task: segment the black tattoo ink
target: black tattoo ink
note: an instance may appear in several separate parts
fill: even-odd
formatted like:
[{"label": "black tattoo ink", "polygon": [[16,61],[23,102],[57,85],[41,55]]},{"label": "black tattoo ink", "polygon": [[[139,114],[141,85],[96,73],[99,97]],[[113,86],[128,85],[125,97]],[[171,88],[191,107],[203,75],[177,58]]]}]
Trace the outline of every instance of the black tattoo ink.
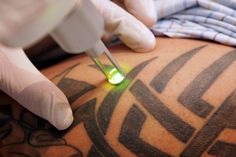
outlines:
[{"label": "black tattoo ink", "polygon": [[29,144],[35,147],[42,147],[53,146],[51,145],[55,146],[66,145],[66,143],[65,139],[61,138],[58,138],[56,135],[56,134],[48,132],[47,130],[38,130],[36,131],[31,134],[30,133],[29,140]]},{"label": "black tattoo ink", "polygon": [[[154,58],[148,60],[141,63],[135,67],[134,66],[133,70],[128,73],[126,78],[125,82],[122,83],[122,90],[120,86],[118,86],[114,87],[106,96],[102,102],[101,105],[98,110],[97,119],[99,125],[101,130],[102,130],[103,134],[105,134],[109,124],[114,110],[120,98],[124,92],[128,87],[132,81],[141,71],[144,68],[151,62],[157,58],[158,57],[154,57]],[[95,152],[97,157],[99,153],[97,152],[96,151],[94,147],[92,145],[91,151],[90,149],[89,155],[95,154]],[[92,156],[87,156],[90,157],[94,157]]]},{"label": "black tattoo ink", "polygon": [[141,71],[144,68],[151,62],[155,59],[158,57],[156,57],[151,59],[150,59],[136,66],[132,71],[127,74],[127,78],[126,78],[125,82],[122,83],[122,88],[123,89],[119,90],[121,87],[118,86],[113,88],[106,96],[102,102],[100,107],[98,111],[98,117],[97,115],[99,126],[100,126],[103,133],[105,134],[106,132],[106,130],[110,122],[112,115],[113,112],[120,98],[124,92],[129,86],[132,81]]},{"label": "black tattoo ink", "polygon": [[139,157],[169,157],[171,156],[154,147],[142,140],[139,136],[140,133],[143,125],[146,119],[146,117],[144,113],[135,105],[133,105],[129,111],[126,117],[122,126],[121,131],[119,138],[119,140],[124,146],[130,150]]},{"label": "black tattoo ink", "polygon": [[[20,116],[19,124],[23,127],[29,130],[32,130],[42,128],[46,128],[45,125],[47,122],[44,120],[35,116],[36,115],[32,115],[34,114],[30,112],[29,111],[25,109],[21,111]],[[29,118],[30,116],[30,120]]]},{"label": "black tattoo ink", "polygon": [[[179,140],[184,143],[190,142],[180,156],[187,157],[197,157],[202,155],[216,139],[222,131],[226,128],[236,129],[236,92],[230,95],[208,121],[193,138],[189,141],[195,130],[192,126],[183,121],[164,104],[139,80],[131,86],[130,91],[144,108],[168,131]],[[26,110],[21,111],[20,119],[15,119],[12,115],[11,107],[7,105],[7,107],[3,105],[0,108],[0,157],[7,149],[9,155],[27,156],[41,155],[40,148],[53,146],[58,147],[68,147],[77,152],[70,157],[81,157],[83,156],[79,149],[74,146],[68,144],[63,137],[65,132],[61,132],[54,130],[46,121],[29,114]],[[78,108],[74,113],[75,120],[70,128],[67,132],[78,124],[83,123],[87,133],[93,144],[88,154],[88,157],[120,157],[109,144],[104,136],[107,130],[114,111],[117,104],[124,91],[129,87],[136,76],[151,62],[158,57],[155,57],[136,66],[127,76],[127,81],[122,84],[123,87],[114,87],[106,96],[98,109],[97,114],[95,111],[96,99],[92,99]],[[230,52],[225,55],[216,61],[197,76],[186,88],[178,99],[183,105],[194,113],[203,118],[207,117],[214,107],[200,98],[214,82],[221,73],[235,61],[236,57],[236,52]],[[170,156],[170,155],[150,145],[139,137],[143,125],[146,119],[146,115],[134,104],[128,112],[122,125],[119,140],[124,146],[139,157],[144,157],[148,156],[155,157]],[[174,76],[185,64],[205,46],[201,46],[186,53],[175,59],[170,63],[152,80],[150,84],[157,92],[161,93],[165,88]],[[86,93],[92,90],[96,87],[85,82],[66,78],[66,75],[79,65],[75,64],[54,77],[52,81],[59,81],[58,85],[66,95],[71,103]],[[236,156],[235,149],[236,145],[221,141],[217,141],[210,149],[208,153],[212,155],[226,157],[232,157]],[[11,135],[12,127],[9,121],[14,121],[15,124],[19,125],[24,131],[23,141],[7,144],[1,142]],[[30,151],[26,154],[21,152],[21,147]],[[90,66],[96,68],[96,66]],[[27,119],[33,117],[29,120]]]},{"label": "black tattoo ink", "polygon": [[0,129],[0,147],[2,144],[2,140],[6,138],[8,135],[9,137],[9,133],[10,134],[12,130],[12,126],[8,124],[1,126]]},{"label": "black tattoo ink", "polygon": [[140,80],[137,80],[130,89],[131,92],[140,103],[148,110],[150,114],[154,116],[156,120],[160,122],[160,124],[166,128],[171,134],[181,141],[185,143],[189,140],[195,130],[195,128],[194,128],[185,122],[170,110],[156,97],[154,95]]},{"label": "black tattoo ink", "polygon": [[233,51],[228,53],[216,61],[211,65],[200,73],[185,89],[181,95],[178,100],[181,103],[188,109],[197,115],[203,118],[206,118],[213,109],[214,107],[208,103],[204,100],[201,99],[202,96],[211,85],[213,84],[220,74],[222,74],[226,68],[230,66],[236,59],[236,52],[235,50]]},{"label": "black tattoo ink", "polygon": [[67,68],[63,71],[55,76],[51,79],[53,81],[59,78],[63,78],[76,67],[81,63],[77,63],[77,64],[71,66]]},{"label": "black tattoo ink", "polygon": [[[40,152],[40,148],[53,147],[62,147],[66,149],[70,149],[72,151],[71,155],[72,154],[78,157],[82,157],[81,151],[77,148],[71,145],[66,143],[65,139],[61,136],[64,136],[57,131],[51,132],[51,126],[44,120],[38,117],[25,109],[20,112],[19,118],[15,118],[12,113],[12,109],[10,105],[5,106],[1,105],[0,108],[0,114],[2,108],[5,115],[4,117],[8,117],[5,126],[0,126],[0,135],[2,135],[1,133],[4,133],[0,142],[0,156],[33,156],[33,157],[42,155],[42,152]],[[15,125],[21,129],[22,129],[23,133],[21,136],[16,139],[13,139],[12,136],[16,130],[15,130],[13,125]],[[23,150],[27,150],[26,152],[22,152]]]},{"label": "black tattoo ink", "polygon": [[99,151],[94,147],[96,146],[92,146],[92,147],[89,152],[87,157],[101,157],[105,157],[101,155],[103,154],[99,153]]},{"label": "black tattoo ink", "polygon": [[74,80],[69,78],[63,78],[63,80],[62,78],[58,84],[58,87],[62,90],[68,99],[69,102],[72,103],[80,97],[86,93],[96,88],[96,87],[87,83],[83,81]]},{"label": "black tattoo ink", "polygon": [[150,84],[157,92],[161,93],[167,85],[168,83],[171,79],[186,63],[197,53],[206,46],[203,46],[193,49],[186,53],[175,59],[164,68],[163,69],[159,74],[155,76],[153,80],[152,80]]},{"label": "black tattoo ink", "polygon": [[232,118],[236,113],[236,92],[233,92],[223,103],[219,108],[209,120],[201,129],[197,134],[190,142],[189,144],[182,153],[181,157],[197,157],[201,155],[210,145],[218,136],[225,128],[228,128],[228,126],[232,126],[231,123],[235,124],[236,119],[232,119]]},{"label": "black tattoo ink", "polygon": [[78,124],[82,122],[84,123],[86,130],[89,136],[95,147],[103,156],[110,157],[118,157],[119,155],[110,147],[105,138],[102,132],[97,124],[95,115],[95,111],[96,99],[93,99],[91,100],[77,109],[74,113],[74,119],[75,119],[71,127],[72,128]]},{"label": "black tattoo ink", "polygon": [[79,63],[76,64],[71,66],[66,69],[62,72],[58,74],[51,79],[52,81],[59,80],[59,83],[57,84],[58,88],[60,88],[66,96],[68,99],[69,103],[72,103],[77,99],[83,95],[91,90],[95,89],[96,87],[83,81],[80,81],[68,78],[65,78],[66,75],[79,65]]},{"label": "black tattoo ink", "polygon": [[217,141],[209,151],[208,154],[213,155],[219,157],[236,157],[236,145],[234,144],[227,143],[222,141]]}]

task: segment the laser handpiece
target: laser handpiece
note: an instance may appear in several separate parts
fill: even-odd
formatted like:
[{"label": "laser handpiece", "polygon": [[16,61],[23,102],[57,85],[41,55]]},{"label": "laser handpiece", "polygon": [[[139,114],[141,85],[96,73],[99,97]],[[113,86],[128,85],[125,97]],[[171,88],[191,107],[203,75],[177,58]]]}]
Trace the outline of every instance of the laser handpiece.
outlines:
[{"label": "laser handpiece", "polygon": [[[96,64],[103,73],[107,78],[108,81],[112,84],[118,84],[122,82],[125,78],[125,74],[121,67],[119,65],[113,57],[109,51],[106,47],[101,40],[99,40],[94,47],[88,50],[87,53]],[[112,64],[111,67],[106,67],[100,60],[98,55],[96,55],[101,53],[104,53],[105,55]]]},{"label": "laser handpiece", "polygon": [[[8,4],[16,13],[16,17],[21,16],[21,12],[30,8],[25,17],[22,17],[21,20],[14,21],[12,17],[13,24],[8,28],[6,24],[6,29],[13,29],[9,31],[1,32],[0,41],[6,45],[12,47],[26,47],[37,41],[47,34],[50,34],[59,45],[63,49],[67,52],[76,54],[85,51],[92,59],[107,78],[110,83],[117,84],[125,79],[125,74],[101,40],[104,30],[104,22],[102,17],[100,14],[89,0],[50,0],[46,1],[30,0],[24,3],[21,3],[17,0],[7,0]],[[109,68],[101,62],[100,56],[105,56],[110,62],[113,68]],[[0,20],[3,16],[3,21],[7,19],[12,19],[8,17],[9,11],[4,13],[4,8],[1,13]],[[20,8],[18,14],[16,8]],[[39,5],[36,8],[35,5]]]},{"label": "laser handpiece", "polygon": [[[91,58],[98,67],[106,77],[109,82],[113,84],[118,84],[122,82],[125,78],[125,73],[119,65],[101,40],[100,40],[103,34],[104,30],[104,22],[102,17],[96,9],[89,0],[82,0],[79,5],[75,5],[71,12],[62,23],[55,28],[51,33],[52,37],[58,42],[63,49],[70,53],[77,52],[86,51],[87,55],[91,57]],[[103,64],[100,58],[102,55],[106,57],[111,64],[111,68],[109,68]]]}]

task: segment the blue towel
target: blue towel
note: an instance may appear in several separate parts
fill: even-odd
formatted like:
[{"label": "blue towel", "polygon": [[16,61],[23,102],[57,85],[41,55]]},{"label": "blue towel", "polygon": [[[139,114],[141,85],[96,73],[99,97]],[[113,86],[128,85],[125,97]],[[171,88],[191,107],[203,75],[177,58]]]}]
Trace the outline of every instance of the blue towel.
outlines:
[{"label": "blue towel", "polygon": [[193,38],[212,40],[214,41],[232,46],[236,46],[236,0],[171,0],[173,1],[165,0],[154,0],[157,11],[157,22],[151,29],[156,36],[161,36],[165,35],[170,37]]}]

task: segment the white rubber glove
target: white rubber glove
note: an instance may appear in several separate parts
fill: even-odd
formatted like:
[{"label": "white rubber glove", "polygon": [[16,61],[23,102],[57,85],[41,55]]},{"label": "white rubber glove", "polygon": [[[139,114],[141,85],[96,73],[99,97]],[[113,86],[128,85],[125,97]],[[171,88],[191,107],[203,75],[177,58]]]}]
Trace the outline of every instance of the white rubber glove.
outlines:
[{"label": "white rubber glove", "polygon": [[32,112],[41,117],[47,120],[57,128],[61,130],[68,128],[72,122],[73,118],[72,111],[68,102],[64,94],[49,80],[39,72],[29,60],[25,54],[22,49],[11,49],[0,45],[0,89],[6,93],[13,98],[23,106]]},{"label": "white rubber glove", "polygon": [[[57,128],[60,130],[65,129],[70,126],[73,120],[73,115],[69,104],[64,94],[51,82],[38,71],[32,64],[25,55],[22,49],[11,49],[0,45],[0,89],[9,95],[30,111],[47,120]],[[116,4],[108,0],[92,0],[104,17],[105,21],[106,31],[118,36],[125,44],[136,51],[143,52],[153,49],[155,45],[155,39],[152,33],[146,28],[144,24],[150,26],[155,23],[156,16],[155,9],[152,0],[132,0],[118,1],[132,14],[130,14]]]},{"label": "white rubber glove", "polygon": [[116,4],[109,0],[91,0],[97,8],[102,14],[104,18],[105,22],[105,27],[107,32],[117,36],[129,47],[134,50],[138,52],[144,52],[152,50],[155,46],[156,42],[154,35],[151,32],[146,26],[152,26],[156,21],[157,16],[153,0],[115,0],[124,8],[122,8]]}]

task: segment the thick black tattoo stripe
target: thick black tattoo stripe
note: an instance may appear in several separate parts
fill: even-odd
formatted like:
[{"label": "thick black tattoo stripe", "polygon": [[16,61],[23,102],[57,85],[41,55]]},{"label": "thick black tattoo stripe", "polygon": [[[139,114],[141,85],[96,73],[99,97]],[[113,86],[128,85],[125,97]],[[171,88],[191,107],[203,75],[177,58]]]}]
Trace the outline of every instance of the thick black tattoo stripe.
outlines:
[{"label": "thick black tattoo stripe", "polygon": [[54,81],[54,79],[61,77],[63,78],[65,76],[76,67],[81,63],[77,63],[77,64],[71,66],[67,68],[63,71],[52,78],[51,80]]},{"label": "thick black tattoo stripe", "polygon": [[126,117],[122,126],[120,136],[119,135],[119,140],[124,146],[130,150],[139,157],[169,157],[169,155],[152,146],[145,142],[140,138],[139,137],[140,132],[144,123],[146,119],[146,117],[144,113],[135,105],[133,105],[129,111]]},{"label": "thick black tattoo stripe", "polygon": [[156,120],[160,122],[160,124],[166,128],[171,134],[181,141],[185,143],[187,142],[193,133],[195,129],[193,127],[186,123],[182,120],[175,114],[171,111],[157,98],[154,95],[140,80],[137,80],[130,89],[131,92],[135,97],[150,113],[150,114],[154,116]]},{"label": "thick black tattoo stripe", "polygon": [[228,53],[219,59],[217,60],[211,65],[203,71],[188,85],[180,96],[178,100],[181,103],[187,108],[194,113],[199,116],[203,118],[207,117],[214,107],[205,101],[201,99],[202,96],[211,85],[213,84],[220,74],[222,74],[227,67],[229,67],[236,58],[236,52],[235,50],[233,51]]},{"label": "thick black tattoo stripe", "polygon": [[[120,98],[125,90],[127,89],[131,82],[138,74],[142,69],[152,61],[158,57],[155,57],[153,58],[143,62],[138,65],[130,72],[127,75],[126,81],[122,83],[122,89],[118,86],[113,88],[106,96],[101,104],[101,105],[98,110],[98,114],[97,117],[98,123],[103,133],[104,134],[105,134],[111,119],[112,115],[113,112]],[[99,155],[101,156],[102,155],[98,153],[94,147],[93,146],[89,152],[88,157],[99,156]]]},{"label": "thick black tattoo stripe", "polygon": [[63,71],[55,76],[51,79],[53,81],[57,79],[59,79],[59,83],[57,85],[63,92],[66,96],[68,99],[69,103],[73,103],[73,102],[84,94],[91,90],[95,88],[95,86],[89,84],[83,81],[74,80],[69,78],[65,78],[66,75],[80,64],[78,63],[76,64],[71,66],[67,68]]},{"label": "thick black tattoo stripe", "polygon": [[236,92],[233,92],[223,103],[220,107],[209,120],[202,128],[192,140],[187,147],[186,147],[181,156],[184,157],[199,157],[203,152],[207,150],[207,149],[210,145],[219,135],[224,129],[230,127],[232,123],[235,124],[236,119],[233,119],[232,116],[235,117],[234,114],[236,114]]},{"label": "thick black tattoo stripe", "polygon": [[83,95],[91,90],[95,89],[96,87],[87,83],[83,81],[74,80],[69,78],[63,78],[63,80],[62,78],[58,84],[58,87],[62,90],[68,99],[69,102],[72,103],[77,99]]},{"label": "thick black tattoo stripe", "polygon": [[185,64],[188,61],[197,53],[203,48],[206,46],[201,46],[196,48],[195,48],[175,59],[170,63],[157,75],[154,78],[151,82],[150,84],[157,92],[161,93],[167,85],[168,83],[171,79]]},{"label": "thick black tattoo stripe", "polygon": [[213,155],[219,157],[236,157],[236,145],[234,144],[227,143],[222,141],[217,141],[216,144],[213,145],[213,146],[208,153],[211,155]]},{"label": "thick black tattoo stripe", "polygon": [[130,72],[127,75],[126,81],[122,83],[122,90],[120,86],[114,87],[106,96],[102,102],[100,107],[98,111],[98,115],[97,116],[99,125],[104,134],[105,134],[112,116],[112,114],[120,98],[124,92],[128,87],[133,79],[137,76],[142,69],[152,61],[158,57],[154,57],[154,58],[148,60],[138,65]]},{"label": "thick black tattoo stripe", "polygon": [[89,152],[87,156],[88,157],[105,157],[101,155],[103,154],[99,153],[99,152],[93,145]]},{"label": "thick black tattoo stripe", "polygon": [[74,119],[75,119],[71,127],[72,128],[82,122],[84,123],[86,130],[89,136],[95,147],[102,155],[102,156],[109,157],[117,157],[119,156],[109,145],[104,137],[103,133],[102,132],[98,126],[96,120],[95,115],[95,111],[96,99],[92,99],[92,100],[82,105],[74,112]]}]

